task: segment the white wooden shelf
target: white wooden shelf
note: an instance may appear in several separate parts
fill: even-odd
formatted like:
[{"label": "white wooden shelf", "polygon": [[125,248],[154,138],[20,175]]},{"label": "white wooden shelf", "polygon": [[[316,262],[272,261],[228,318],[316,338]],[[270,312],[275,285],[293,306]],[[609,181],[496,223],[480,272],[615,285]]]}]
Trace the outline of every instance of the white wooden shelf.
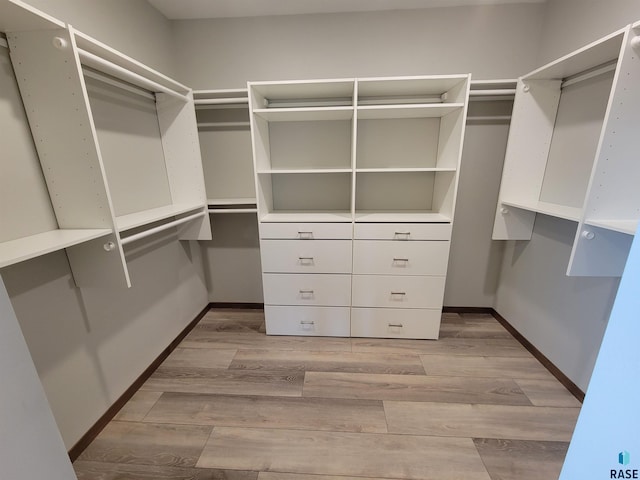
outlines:
[{"label": "white wooden shelf", "polygon": [[[640,97],[636,86],[640,78],[640,68],[634,43],[640,34],[631,24],[535,70],[519,79],[516,94],[494,227],[493,239],[528,240],[532,235],[536,214],[549,215],[577,222],[577,229],[566,273],[573,276],[618,276],[622,274],[630,243],[639,219],[640,190],[637,185],[640,167],[628,153],[637,150],[637,133],[634,126],[640,124],[640,112],[637,107]],[[502,206],[512,206],[518,209],[511,212]]]},{"label": "white wooden shelf", "polygon": [[250,213],[257,213],[257,208],[230,208],[226,209],[222,208],[208,208],[208,212],[212,214],[227,214]]},{"label": "white wooden shelf", "polygon": [[298,108],[281,108],[259,109],[254,109],[253,113],[257,116],[265,120],[272,122],[318,121],[337,120],[348,120],[354,117],[354,108],[349,106],[344,107],[320,107]]},{"label": "white wooden shelf", "polygon": [[63,230],[56,230],[33,235],[1,243],[0,244],[0,268],[4,267],[82,243],[86,242],[111,234],[111,230],[107,229],[67,229]]},{"label": "white wooden shelf", "polygon": [[128,230],[144,226],[159,221],[179,215],[191,212],[205,207],[200,204],[182,205],[178,204],[165,206],[116,217],[116,222],[119,232],[124,232]]},{"label": "white wooden shelf", "polygon": [[438,118],[463,109],[465,103],[442,103],[438,104],[396,105],[364,106],[357,106],[357,115],[358,119],[391,119],[414,118]]},{"label": "white wooden shelf", "polygon": [[420,211],[391,211],[387,212],[373,211],[356,211],[355,216],[355,222],[360,223],[451,223],[451,217],[436,212]]},{"label": "white wooden shelf", "polygon": [[452,167],[451,168],[443,167],[409,167],[405,168],[393,167],[387,168],[356,168],[355,171],[357,173],[409,173],[432,172],[456,172],[456,168]]},{"label": "white wooden shelf", "polygon": [[254,197],[250,197],[248,198],[208,198],[207,202],[209,206],[221,206],[244,205],[255,205],[258,200]]},{"label": "white wooden shelf", "polygon": [[607,220],[603,219],[599,220],[593,219],[586,219],[584,222],[585,225],[599,227],[604,229],[613,231],[630,235],[634,235],[637,230],[639,222],[638,220]]},{"label": "white wooden shelf", "polygon": [[298,169],[280,169],[260,170],[256,173],[262,175],[293,174],[318,174],[341,173],[351,173],[353,170],[350,168],[309,168],[307,169],[302,168]]},{"label": "white wooden shelf", "polygon": [[555,204],[547,202],[528,203],[503,200],[501,204],[508,206],[516,207],[521,209],[556,217],[577,222],[579,221],[583,210],[579,208]]},{"label": "white wooden shelf", "polygon": [[280,222],[284,223],[291,222],[308,222],[312,223],[316,222],[321,223],[339,223],[352,222],[353,218],[351,212],[341,212],[321,211],[317,212],[311,211],[277,211],[275,212],[270,212],[259,217],[260,222]]}]

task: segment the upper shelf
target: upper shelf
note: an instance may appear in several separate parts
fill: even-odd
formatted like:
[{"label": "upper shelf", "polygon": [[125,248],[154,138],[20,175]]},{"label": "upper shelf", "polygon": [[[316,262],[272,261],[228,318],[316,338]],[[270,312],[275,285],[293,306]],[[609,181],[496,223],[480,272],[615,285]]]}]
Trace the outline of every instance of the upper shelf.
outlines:
[{"label": "upper shelf", "polygon": [[464,103],[441,103],[439,104],[426,104],[404,105],[399,106],[395,105],[365,106],[359,106],[357,109],[357,115],[359,119],[390,119],[413,118],[439,118],[455,111],[460,111],[464,108]]},{"label": "upper shelf", "polygon": [[580,220],[582,212],[581,208],[572,207],[540,201],[535,203],[530,203],[502,200],[501,204],[548,215],[576,222]]},{"label": "upper shelf", "polygon": [[254,109],[254,114],[268,121],[304,121],[327,120],[348,120],[353,118],[354,111],[353,107],[345,106],[347,107],[330,107],[284,108]]},{"label": "upper shelf", "polygon": [[533,80],[564,79],[584,72],[594,67],[615,61],[619,58],[626,29],[622,29],[552,62],[522,77],[522,81]]}]

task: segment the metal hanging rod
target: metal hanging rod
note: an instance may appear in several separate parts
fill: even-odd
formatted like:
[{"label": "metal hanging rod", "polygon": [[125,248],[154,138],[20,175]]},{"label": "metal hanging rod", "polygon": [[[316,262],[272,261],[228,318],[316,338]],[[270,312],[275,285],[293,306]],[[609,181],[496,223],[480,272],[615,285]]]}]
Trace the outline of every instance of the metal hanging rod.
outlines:
[{"label": "metal hanging rod", "polygon": [[205,216],[207,214],[204,212],[200,212],[192,215],[175,220],[166,224],[164,224],[124,238],[121,241],[123,246],[155,234],[201,217]]},{"label": "metal hanging rod", "polygon": [[155,101],[155,95],[151,92],[142,88],[111,76],[83,65],[82,71],[84,76],[95,80],[135,94],[151,100]]},{"label": "metal hanging rod", "polygon": [[561,89],[598,76],[602,75],[615,70],[618,62],[617,59],[612,61],[598,66],[580,73],[565,78],[561,85]]},{"label": "metal hanging rod", "polygon": [[247,121],[245,122],[198,122],[197,124],[198,128],[236,128],[249,127],[251,123]]},{"label": "metal hanging rod", "polygon": [[78,48],[78,52],[81,62],[86,65],[113,76],[154,92],[162,92],[186,102],[188,101],[187,96],[179,93],[163,85],[124,68],[87,51]]}]

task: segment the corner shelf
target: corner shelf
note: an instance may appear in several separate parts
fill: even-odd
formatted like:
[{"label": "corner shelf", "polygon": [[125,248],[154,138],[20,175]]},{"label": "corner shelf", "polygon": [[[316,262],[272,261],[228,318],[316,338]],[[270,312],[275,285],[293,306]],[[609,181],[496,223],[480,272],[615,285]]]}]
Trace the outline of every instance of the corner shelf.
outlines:
[{"label": "corner shelf", "polygon": [[640,112],[637,107],[640,96],[635,86],[640,78],[640,63],[632,42],[640,35],[640,26],[630,25],[519,78],[494,227],[493,239],[526,240],[531,238],[536,214],[545,214],[576,222],[576,233],[567,271],[568,276],[617,276],[621,275],[640,214],[640,191],[637,187],[640,167],[628,154],[637,150],[637,133],[634,126],[640,124]]},{"label": "corner shelf", "polygon": [[[80,287],[94,286],[129,287],[130,281],[120,231],[143,227],[186,211],[206,208],[206,198],[196,137],[197,133],[190,89],[101,43],[18,1],[2,0],[0,4],[0,29],[6,32],[12,63],[44,180],[40,183],[33,177],[29,186],[47,198],[49,205],[40,205],[51,217],[46,226],[30,225],[29,230],[36,233],[0,244],[3,266],[65,248],[76,285]],[[134,96],[136,103],[153,112],[155,135],[155,153],[147,155],[149,164],[159,165],[156,176],[149,174],[148,178],[162,178],[160,184],[143,176],[134,189],[122,188],[132,165],[112,156],[115,131],[112,120],[107,132],[101,131],[90,103],[88,82],[100,82],[108,89],[118,89],[120,96]],[[183,224],[189,221],[189,225],[180,229],[180,239],[210,238],[209,221],[196,215],[178,220]],[[143,158],[141,140],[127,155],[138,161]],[[159,230],[157,226],[135,235],[136,240]],[[117,109],[115,102],[102,113],[111,114]],[[146,197],[155,197],[151,203],[145,205]]]}]

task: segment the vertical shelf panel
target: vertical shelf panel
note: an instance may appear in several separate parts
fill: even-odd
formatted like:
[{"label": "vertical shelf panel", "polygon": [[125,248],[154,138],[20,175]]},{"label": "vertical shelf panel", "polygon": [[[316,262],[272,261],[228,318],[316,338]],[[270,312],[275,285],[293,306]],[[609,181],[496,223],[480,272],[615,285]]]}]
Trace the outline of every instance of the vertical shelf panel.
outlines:
[{"label": "vertical shelf panel", "polygon": [[[105,228],[115,232],[115,221],[110,197],[105,180],[105,174],[97,143],[97,138],[73,37],[68,29],[41,31],[12,32],[8,36],[14,68],[33,135],[59,228],[64,229]],[[113,239],[116,247],[107,255],[103,255],[102,243],[94,241],[87,244],[82,255],[75,255],[76,246],[67,250],[72,271],[78,286],[114,285],[119,286],[130,285],[129,278],[119,237],[116,233]],[[53,46],[55,38],[58,44],[63,44],[61,49]]]},{"label": "vertical shelf panel", "polygon": [[509,208],[509,215],[503,212],[501,201],[511,201],[527,205],[535,205],[539,200],[539,194],[542,184],[560,98],[561,80],[527,80],[526,84],[520,79],[517,87],[501,185],[492,238],[496,240],[530,240],[535,219],[535,212],[516,211]]},{"label": "vertical shelf panel", "polygon": [[[188,101],[184,102],[168,94],[156,93],[158,120],[160,126],[168,179],[172,198],[174,204],[199,204],[206,208],[207,196],[205,190],[203,170],[199,146],[195,113],[192,94],[188,93]],[[205,216],[192,222],[180,229],[179,239],[184,240],[211,240],[211,228],[208,216]]]}]

